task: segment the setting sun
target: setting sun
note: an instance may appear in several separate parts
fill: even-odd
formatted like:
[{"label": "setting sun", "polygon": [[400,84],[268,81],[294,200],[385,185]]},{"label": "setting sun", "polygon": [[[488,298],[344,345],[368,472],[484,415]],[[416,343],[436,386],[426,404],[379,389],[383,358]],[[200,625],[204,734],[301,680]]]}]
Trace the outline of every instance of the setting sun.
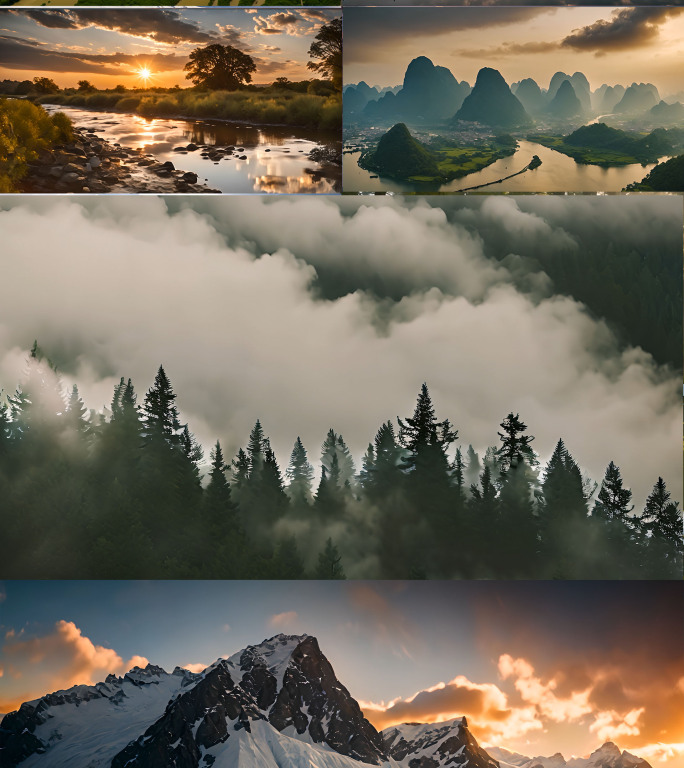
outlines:
[{"label": "setting sun", "polygon": [[150,71],[148,67],[141,67],[138,71],[138,77],[146,83],[152,76]]}]

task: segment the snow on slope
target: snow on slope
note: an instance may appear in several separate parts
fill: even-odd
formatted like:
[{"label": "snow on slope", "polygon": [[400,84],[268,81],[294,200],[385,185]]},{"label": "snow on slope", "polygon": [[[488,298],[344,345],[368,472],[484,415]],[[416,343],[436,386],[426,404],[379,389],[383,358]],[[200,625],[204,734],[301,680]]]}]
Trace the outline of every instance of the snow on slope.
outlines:
[{"label": "snow on slope", "polygon": [[[135,668],[122,678],[108,677],[109,682],[95,686],[76,686],[68,691],[55,694],[76,693],[78,697],[74,702],[50,706],[47,711],[48,719],[36,727],[34,734],[42,741],[49,744],[49,757],[39,754],[33,754],[21,763],[21,768],[90,768],[108,768],[114,755],[154,721],[164,709],[168,701],[175,696],[192,677],[192,672],[176,670],[172,675],[165,672],[150,675],[138,674],[142,671]],[[87,699],[82,695],[97,690],[103,693],[102,697]]]},{"label": "snow on slope", "polygon": [[530,761],[530,757],[507,749],[502,747],[488,747],[487,752],[502,765],[517,766],[521,766]]},{"label": "snow on slope", "polygon": [[[256,721],[251,723],[251,734],[243,729],[235,734],[224,743],[203,751],[203,761],[215,768],[295,768],[368,768],[367,764],[346,756],[340,755],[325,745],[306,742],[278,731],[266,721]],[[397,763],[391,759],[380,764],[379,768],[397,768]],[[207,762],[207,756],[215,758],[215,763]]]}]

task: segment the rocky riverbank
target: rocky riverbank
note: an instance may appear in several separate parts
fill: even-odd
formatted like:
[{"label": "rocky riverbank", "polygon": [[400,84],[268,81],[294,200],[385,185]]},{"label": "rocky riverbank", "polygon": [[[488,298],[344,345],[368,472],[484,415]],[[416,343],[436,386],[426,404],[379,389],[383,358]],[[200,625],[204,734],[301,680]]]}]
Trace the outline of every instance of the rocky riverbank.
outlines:
[{"label": "rocky riverbank", "polygon": [[160,163],[150,154],[146,154],[142,148],[134,149],[111,143],[97,135],[96,131],[74,128],[74,142],[42,151],[36,160],[29,164],[28,174],[22,179],[20,186],[22,192],[39,193],[217,193],[221,192],[199,183],[197,174],[176,169],[171,161]]}]

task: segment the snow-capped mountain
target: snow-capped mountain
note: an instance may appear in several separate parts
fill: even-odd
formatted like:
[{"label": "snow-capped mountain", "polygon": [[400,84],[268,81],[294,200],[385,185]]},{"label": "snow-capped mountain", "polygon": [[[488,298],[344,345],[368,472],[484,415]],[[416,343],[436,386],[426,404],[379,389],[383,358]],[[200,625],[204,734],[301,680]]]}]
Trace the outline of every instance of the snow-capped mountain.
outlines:
[{"label": "snow-capped mountain", "polygon": [[24,768],[48,766],[55,768],[108,765],[114,755],[154,721],[170,700],[186,687],[191,685],[198,676],[186,670],[177,668],[170,674],[158,667],[149,664],[145,669],[135,667],[122,677],[110,675],[104,681],[92,686],[80,685],[44,696],[40,699],[24,703],[17,712],[6,714],[0,725],[0,765],[8,768],[20,764]]},{"label": "snow-capped mountain", "polygon": [[122,677],[110,675],[102,682],[91,686],[81,685],[27,702],[0,722],[0,765],[4,768],[279,768],[362,768],[369,765],[393,768],[531,768],[537,764],[545,768],[648,768],[649,764],[607,743],[588,758],[529,758],[502,750],[489,754],[480,747],[468,729],[465,717],[435,724],[401,724],[379,733],[364,717],[360,707],[338,679],[314,637],[279,635],[214,663],[198,674],[177,667],[170,675],[158,666],[136,667]]},{"label": "snow-capped mountain", "polygon": [[626,751],[622,751],[612,742],[607,742],[587,757],[573,757],[566,761],[562,754],[557,753],[549,757],[539,756],[531,758],[502,748],[488,748],[489,754],[499,762],[501,768],[652,768],[648,762]]},{"label": "snow-capped mountain", "polygon": [[364,717],[359,705],[338,680],[314,637],[278,635],[256,646],[250,646],[227,659],[220,659],[198,675],[177,668],[171,675],[158,667],[136,668],[121,678],[112,676],[94,686],[78,686],[23,704],[19,710],[6,716],[0,724],[0,762],[4,768],[119,768],[123,766],[151,768],[215,766],[274,768],[284,766],[315,768],[359,768],[363,764],[391,766],[382,737]]},{"label": "snow-capped mountain", "polygon": [[475,768],[499,768],[498,762],[480,747],[468,729],[466,717],[433,724],[410,723],[388,728],[382,732],[388,753],[400,766],[407,768],[437,768],[441,766],[447,766]]}]

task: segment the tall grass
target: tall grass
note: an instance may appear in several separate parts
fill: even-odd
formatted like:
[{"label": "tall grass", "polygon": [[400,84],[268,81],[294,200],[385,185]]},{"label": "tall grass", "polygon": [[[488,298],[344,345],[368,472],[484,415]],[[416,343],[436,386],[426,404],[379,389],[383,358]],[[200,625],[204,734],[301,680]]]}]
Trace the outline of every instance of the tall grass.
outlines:
[{"label": "tall grass", "polygon": [[270,88],[260,90],[226,91],[170,90],[166,92],[150,91],[135,91],[123,96],[110,91],[82,92],[65,92],[38,98],[39,102],[64,105],[134,112],[147,117],[166,117],[181,116],[246,121],[262,124],[282,124],[329,129],[341,126],[342,111],[340,94],[313,94]]},{"label": "tall grass", "polygon": [[74,140],[71,120],[63,113],[56,113],[51,116],[41,107],[25,100],[11,99],[0,99],[0,192],[12,192],[16,190],[16,183],[26,174],[28,162],[36,159],[41,150],[49,149],[56,144]]}]

